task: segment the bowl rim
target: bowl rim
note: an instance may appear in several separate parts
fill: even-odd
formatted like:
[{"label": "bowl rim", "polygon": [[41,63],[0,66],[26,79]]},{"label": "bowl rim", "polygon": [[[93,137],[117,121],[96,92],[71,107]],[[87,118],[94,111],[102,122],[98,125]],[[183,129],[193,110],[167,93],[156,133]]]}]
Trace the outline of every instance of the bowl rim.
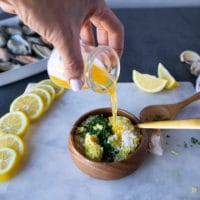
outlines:
[{"label": "bowl rim", "polygon": [[[139,154],[141,150],[146,143],[148,144],[148,134],[146,130],[144,129],[140,129],[140,133],[142,134],[142,139],[139,145],[133,153],[129,155],[127,159],[116,161],[111,162],[101,161],[97,161],[91,160],[82,154],[76,147],[73,135],[75,132],[76,127],[88,117],[92,115],[98,114],[102,114],[97,112],[99,112],[103,110],[106,112],[104,113],[112,114],[112,108],[110,107],[101,107],[103,108],[99,108],[91,110],[81,115],[74,123],[70,131],[70,133],[68,141],[68,147],[70,147],[69,143],[71,142],[71,146],[73,149],[74,153],[76,153],[80,158],[81,156],[82,161],[92,164],[99,165],[111,165],[109,166],[115,165],[120,163],[124,163],[130,160],[131,160]],[[118,108],[117,110],[117,114],[119,112],[124,114],[130,119],[133,124],[140,122],[140,120],[133,114],[123,109]],[[148,146],[146,150],[147,152],[148,150]],[[134,123],[132,119],[136,120],[134,121]],[[120,115],[118,116],[122,116],[124,115]],[[70,152],[71,154],[71,149]],[[131,120],[130,118],[131,116]]]}]

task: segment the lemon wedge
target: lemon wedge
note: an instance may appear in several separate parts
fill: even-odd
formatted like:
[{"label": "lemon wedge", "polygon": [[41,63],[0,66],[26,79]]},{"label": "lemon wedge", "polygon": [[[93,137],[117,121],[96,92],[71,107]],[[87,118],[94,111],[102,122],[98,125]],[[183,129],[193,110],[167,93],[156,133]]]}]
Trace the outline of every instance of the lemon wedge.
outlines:
[{"label": "lemon wedge", "polygon": [[65,89],[63,88],[65,87],[60,87],[54,83],[50,79],[46,79],[41,81],[37,84],[40,85],[40,84],[44,85],[48,85],[52,86],[55,90],[55,98],[57,99],[58,98],[63,94],[64,94]]},{"label": "lemon wedge", "polygon": [[26,147],[25,143],[21,138],[16,135],[10,134],[6,134],[0,137],[0,149],[4,147],[6,147],[10,148],[14,150],[19,154],[22,159],[25,157],[26,153]]},{"label": "lemon wedge", "polygon": [[137,72],[139,71],[133,70],[132,78],[136,86],[142,90],[149,93],[154,93],[159,92],[164,89],[167,83],[167,81],[163,79],[159,78],[156,77],[148,74],[144,74]]},{"label": "lemon wedge", "polygon": [[49,91],[46,90],[38,87],[39,88],[35,87],[32,87],[34,88],[30,88],[27,92],[27,93],[31,93],[39,95],[42,99],[44,103],[44,110],[45,112],[49,109],[51,104],[53,100],[52,101],[51,94],[50,95]]},{"label": "lemon wedge", "polygon": [[167,89],[171,89],[177,87],[179,84],[178,83],[174,78],[169,72],[163,65],[164,64],[159,63],[158,66],[158,77],[163,79],[167,80],[167,83],[165,87]]},{"label": "lemon wedge", "polygon": [[19,154],[18,156],[17,152],[10,148],[4,147],[5,148],[0,148],[0,182],[6,181],[13,177],[15,174],[18,168],[19,164]]},{"label": "lemon wedge", "polygon": [[24,93],[24,94],[18,97],[11,103],[10,108],[10,112],[19,111],[21,111],[25,113],[29,118],[31,122],[33,122],[37,120],[41,117],[44,112],[44,103],[42,99],[39,95],[30,93]]},{"label": "lemon wedge", "polygon": [[0,118],[0,132],[6,134],[14,134],[20,136],[22,139],[25,136],[28,130],[29,126],[29,120],[27,116],[22,112],[18,111],[14,111],[16,112],[11,112],[4,115]]}]

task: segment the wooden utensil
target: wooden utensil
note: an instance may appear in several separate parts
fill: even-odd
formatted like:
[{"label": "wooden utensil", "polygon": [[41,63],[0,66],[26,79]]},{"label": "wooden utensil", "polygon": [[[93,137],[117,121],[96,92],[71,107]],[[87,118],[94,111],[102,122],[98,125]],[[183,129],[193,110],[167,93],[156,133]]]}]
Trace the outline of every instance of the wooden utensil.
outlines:
[{"label": "wooden utensil", "polygon": [[173,104],[167,104],[153,105],[145,107],[140,113],[140,119],[143,121],[154,121],[170,119],[174,119],[178,112],[186,106],[196,100],[200,99],[200,92],[199,92],[194,95],[180,102]]},{"label": "wooden utensil", "polygon": [[149,122],[139,123],[135,125],[135,126],[139,128],[150,129],[200,129],[200,118],[194,118],[192,119],[173,120],[157,121]]}]

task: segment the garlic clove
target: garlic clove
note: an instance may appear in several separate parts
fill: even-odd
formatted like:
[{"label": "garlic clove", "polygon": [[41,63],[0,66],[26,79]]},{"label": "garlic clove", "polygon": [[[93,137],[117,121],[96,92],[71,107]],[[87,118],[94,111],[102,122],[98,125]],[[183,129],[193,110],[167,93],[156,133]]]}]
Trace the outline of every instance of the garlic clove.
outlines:
[{"label": "garlic clove", "polygon": [[185,62],[189,64],[191,64],[195,62],[199,62],[198,61],[200,62],[200,56],[199,54],[195,52],[190,50],[185,50],[187,51],[183,51],[180,55],[180,60],[181,62]]},{"label": "garlic clove", "polygon": [[199,61],[192,63],[191,67],[190,68],[191,75],[192,74],[196,76],[200,75],[200,59]]},{"label": "garlic clove", "polygon": [[163,154],[163,138],[160,130],[158,129],[154,129],[156,130],[153,130],[150,141],[149,147],[150,147],[149,151],[153,154],[160,156],[164,155]]}]

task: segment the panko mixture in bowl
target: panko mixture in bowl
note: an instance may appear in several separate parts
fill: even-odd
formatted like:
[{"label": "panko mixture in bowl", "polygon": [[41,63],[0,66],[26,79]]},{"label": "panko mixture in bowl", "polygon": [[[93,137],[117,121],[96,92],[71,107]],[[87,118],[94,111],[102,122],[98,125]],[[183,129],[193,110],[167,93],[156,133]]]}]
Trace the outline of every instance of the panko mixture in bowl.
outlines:
[{"label": "panko mixture in bowl", "polygon": [[99,115],[94,115],[90,116],[77,127],[75,134],[75,144],[77,149],[84,155],[89,159],[96,161],[101,161],[110,162],[122,160],[126,159],[129,155],[135,151],[140,143],[142,135],[140,134],[140,130],[135,128],[131,122],[127,117],[121,116],[117,116],[117,125],[114,131],[113,129],[112,116],[106,117],[101,114]]},{"label": "panko mixture in bowl", "polygon": [[99,109],[93,110],[81,116],[75,123],[71,131],[69,142],[69,147],[72,158],[77,166],[84,172],[89,175],[95,178],[104,179],[116,179],[121,178],[131,173],[138,168],[146,156],[148,148],[148,138],[147,134],[144,130],[140,129],[134,127],[134,124],[138,123],[138,119],[133,115],[123,110],[119,109],[117,115],[116,128],[113,127],[112,112],[110,108],[101,108]]}]

